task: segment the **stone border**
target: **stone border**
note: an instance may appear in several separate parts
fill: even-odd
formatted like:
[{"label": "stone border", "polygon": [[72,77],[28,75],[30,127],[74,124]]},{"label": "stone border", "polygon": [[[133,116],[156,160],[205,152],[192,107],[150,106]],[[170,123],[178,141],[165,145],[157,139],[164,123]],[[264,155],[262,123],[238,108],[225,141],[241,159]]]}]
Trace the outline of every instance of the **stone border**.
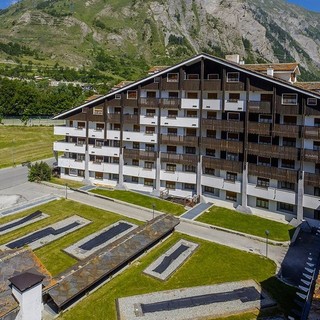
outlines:
[{"label": "stone border", "polygon": [[91,223],[92,222],[88,220],[77,215],[74,215],[70,217],[50,225],[46,226],[41,229],[32,232],[21,237],[11,241],[5,244],[0,247],[0,250],[6,250],[10,249],[7,245],[13,242],[21,239],[32,234],[37,231],[40,231],[49,227],[56,229],[62,228],[74,222],[78,222],[80,224],[79,225],[58,235],[49,235],[43,238],[37,240],[27,245],[29,246],[29,247],[33,249],[33,250],[41,247],[47,245],[47,244],[60,238],[85,226]]},{"label": "stone border", "polygon": [[[215,285],[179,289],[175,290],[163,291],[117,299],[117,305],[118,319],[121,320],[129,319],[134,320],[147,320],[170,319],[180,320],[218,318],[257,310],[273,306],[276,304],[258,284],[251,279],[246,281],[232,282]],[[262,295],[263,299],[252,301],[243,302],[240,300],[236,300],[213,303],[206,305],[201,305],[188,308],[183,308],[167,311],[157,312],[142,314],[141,304],[147,304],[159,302],[208,294],[221,293],[240,289],[246,287],[253,287]]]},{"label": "stone border", "polygon": [[[188,258],[196,249],[198,245],[199,244],[182,239],[181,239],[151,264],[143,271],[146,274],[161,280],[165,280],[173,274]],[[153,271],[163,260],[166,256],[168,256],[181,246],[182,245],[186,245],[184,246],[190,247],[180,255],[175,261],[171,263],[165,271],[160,274],[154,271]]]},{"label": "stone border", "polygon": [[[44,219],[48,217],[49,217],[49,215],[42,212],[40,216],[31,220],[27,221],[24,223],[18,225],[9,229],[5,230],[1,232],[0,231],[0,236],[13,231],[17,229],[21,228],[33,223]],[[7,223],[3,224],[0,225],[2,227],[4,227],[10,224],[17,222],[17,221],[22,219],[26,217],[27,216],[25,216],[18,219],[13,220]]]},{"label": "stone border", "polygon": [[[65,252],[75,258],[79,260],[83,260],[84,259],[111,243],[117,240],[123,236],[130,232],[135,228],[138,226],[134,224],[127,221],[121,220],[120,220],[115,223],[106,227],[103,229],[91,234],[70,246],[62,250]],[[94,238],[104,232],[121,223],[125,223],[131,226],[130,228],[125,231],[120,233],[114,237],[105,242],[98,246],[87,251],[80,248],[79,247],[88,241]]]}]

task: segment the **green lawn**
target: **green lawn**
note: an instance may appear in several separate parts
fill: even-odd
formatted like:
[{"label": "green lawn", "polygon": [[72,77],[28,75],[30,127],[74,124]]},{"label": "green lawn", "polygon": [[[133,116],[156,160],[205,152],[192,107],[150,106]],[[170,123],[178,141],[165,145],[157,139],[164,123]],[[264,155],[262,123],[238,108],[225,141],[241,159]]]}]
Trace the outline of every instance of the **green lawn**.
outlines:
[{"label": "green lawn", "polygon": [[45,127],[39,126],[35,127],[17,126],[0,126],[0,168],[16,165],[26,161],[33,161],[53,157],[53,142],[59,139],[59,137],[53,135],[53,127]]},{"label": "green lawn", "polygon": [[155,210],[162,212],[171,214],[176,215],[180,215],[185,212],[184,206],[177,204],[168,201],[140,194],[135,192],[119,190],[113,190],[97,189],[90,192],[119,200],[137,205],[147,208],[152,209],[152,205],[155,204]]},{"label": "green lawn", "polygon": [[279,241],[288,241],[294,230],[294,228],[290,225],[277,222],[267,219],[262,218],[257,216],[239,213],[239,212],[225,208],[215,206],[211,208],[210,207],[209,212],[206,212],[196,219],[198,221],[242,232],[265,238],[266,237],[265,232],[268,229],[270,233],[268,238]]},{"label": "green lawn", "polygon": [[[119,220],[124,218],[117,214],[106,211],[68,200],[62,199],[60,200],[54,201],[9,217],[1,218],[0,223],[2,224],[27,215],[34,211],[39,210],[49,215],[49,217],[24,227],[13,231],[0,237],[0,244],[3,244],[13,240],[39,229],[76,214],[92,221],[90,224],[57,240],[50,243],[39,249],[35,250],[36,254],[51,273],[55,275],[70,267],[78,261],[61,251],[61,249],[65,248],[85,237]],[[135,221],[126,217],[125,220],[134,222],[136,224],[141,224],[141,222]]]},{"label": "green lawn", "polygon": [[63,179],[56,177],[52,177],[50,181],[52,183],[65,186],[66,185],[71,188],[77,189],[83,186],[84,186],[84,184],[80,182],[71,180]]}]

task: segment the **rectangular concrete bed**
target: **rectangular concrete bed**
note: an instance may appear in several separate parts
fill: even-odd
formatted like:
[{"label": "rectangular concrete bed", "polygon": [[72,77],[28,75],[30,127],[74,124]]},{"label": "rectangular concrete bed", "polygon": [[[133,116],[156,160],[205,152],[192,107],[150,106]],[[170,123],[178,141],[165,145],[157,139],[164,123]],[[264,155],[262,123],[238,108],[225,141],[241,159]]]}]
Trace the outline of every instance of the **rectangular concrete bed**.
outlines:
[{"label": "rectangular concrete bed", "polygon": [[175,226],[179,224],[179,220],[173,216],[167,215],[161,215],[150,221],[144,225],[138,227],[116,241],[105,247],[92,257],[78,263],[69,270],[61,275],[56,286],[49,290],[48,293],[59,310],[67,307],[84,294],[103,282],[114,272],[119,270],[132,260],[165,236],[172,232]]},{"label": "rectangular concrete bed", "polygon": [[232,282],[208,286],[195,287],[163,291],[117,299],[118,320],[146,320],[169,319],[180,320],[217,318],[231,315],[244,313],[253,310],[257,310],[275,305],[275,303],[261,288],[255,281],[251,280],[246,281]]}]

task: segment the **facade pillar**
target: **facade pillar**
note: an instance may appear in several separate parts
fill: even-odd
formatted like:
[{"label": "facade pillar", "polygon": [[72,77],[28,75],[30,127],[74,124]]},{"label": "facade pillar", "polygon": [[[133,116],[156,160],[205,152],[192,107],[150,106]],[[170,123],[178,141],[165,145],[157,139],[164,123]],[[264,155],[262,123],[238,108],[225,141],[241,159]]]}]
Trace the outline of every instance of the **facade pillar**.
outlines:
[{"label": "facade pillar", "polygon": [[199,197],[201,203],[202,195],[201,181],[202,173],[202,155],[200,155],[198,165],[197,163],[197,168],[196,185],[196,193]]},{"label": "facade pillar", "polygon": [[299,173],[298,184],[298,189],[296,195],[297,214],[297,219],[300,223],[303,219],[303,205],[304,187],[304,171],[300,171]]},{"label": "facade pillar", "polygon": [[159,197],[160,195],[161,182],[160,179],[161,161],[161,152],[158,152],[158,156],[156,160],[156,170],[155,183],[155,187],[152,193],[155,196]]},{"label": "facade pillar", "polygon": [[250,208],[248,208],[247,199],[247,193],[248,175],[248,163],[246,162],[243,167],[242,177],[241,192],[241,205],[238,205],[236,209],[241,212],[246,213],[252,213],[252,212]]},{"label": "facade pillar", "polygon": [[116,185],[115,189],[120,190],[126,190],[126,187],[124,185],[123,171],[124,161],[123,152],[123,148],[121,148],[121,151],[119,155],[119,178],[117,186]]},{"label": "facade pillar", "polygon": [[89,170],[89,161],[90,159],[89,152],[86,147],[85,156],[85,168],[84,183],[87,184],[91,184]]}]

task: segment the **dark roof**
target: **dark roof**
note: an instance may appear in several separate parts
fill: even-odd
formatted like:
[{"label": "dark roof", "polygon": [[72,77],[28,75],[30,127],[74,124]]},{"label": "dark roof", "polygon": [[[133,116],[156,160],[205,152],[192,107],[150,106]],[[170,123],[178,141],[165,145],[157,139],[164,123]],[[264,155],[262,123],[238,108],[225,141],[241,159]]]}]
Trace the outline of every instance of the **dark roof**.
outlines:
[{"label": "dark roof", "polygon": [[266,70],[271,67],[275,72],[285,72],[285,71],[289,72],[293,72],[298,68],[299,64],[296,62],[292,63],[281,63],[253,64],[245,64],[241,66],[247,69],[249,69],[255,71],[264,72],[268,71]]},{"label": "dark roof", "polygon": [[23,292],[32,287],[40,283],[46,277],[43,275],[29,272],[25,272],[18,275],[8,279],[19,291]]}]

